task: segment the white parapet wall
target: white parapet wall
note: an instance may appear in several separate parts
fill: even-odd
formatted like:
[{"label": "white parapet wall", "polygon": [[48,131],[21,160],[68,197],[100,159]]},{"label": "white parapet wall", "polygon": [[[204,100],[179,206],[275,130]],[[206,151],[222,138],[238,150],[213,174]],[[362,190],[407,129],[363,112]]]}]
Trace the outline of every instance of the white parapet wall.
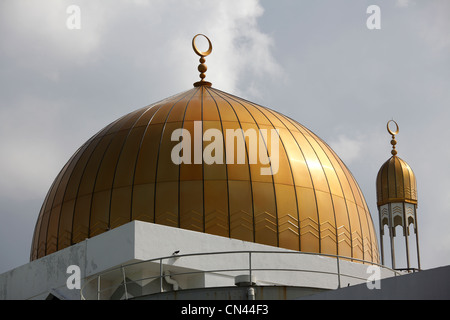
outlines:
[{"label": "white parapet wall", "polygon": [[81,299],[81,290],[67,288],[67,279],[75,274],[67,272],[69,266],[79,266],[82,291],[85,299],[129,298],[138,295],[150,294],[170,290],[179,290],[195,288],[234,286],[236,276],[252,273],[257,286],[272,286],[277,285],[307,287],[325,289],[334,289],[367,281],[374,277],[386,278],[394,275],[392,271],[382,268],[377,275],[373,269],[368,269],[369,265],[321,255],[303,253],[290,250],[176,228],[139,221],[133,221],[124,225],[77,244],[21,266],[0,275],[0,299],[45,299],[51,294],[56,297],[64,299]]},{"label": "white parapet wall", "polygon": [[80,290],[74,289],[69,290],[66,285],[67,280],[73,273],[67,273],[69,266],[78,266],[80,270],[81,279],[85,278],[114,267],[121,264],[133,261],[134,257],[134,223],[129,223],[120,227],[69,247],[36,260],[30,262],[0,275],[0,299],[44,299],[48,297],[50,293],[61,298],[70,299],[80,299]]}]

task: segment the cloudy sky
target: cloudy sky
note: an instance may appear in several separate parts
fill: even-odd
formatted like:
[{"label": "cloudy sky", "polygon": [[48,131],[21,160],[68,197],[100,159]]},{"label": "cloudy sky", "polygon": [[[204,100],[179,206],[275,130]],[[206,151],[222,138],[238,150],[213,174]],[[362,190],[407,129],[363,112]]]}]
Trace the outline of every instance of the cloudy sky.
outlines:
[{"label": "cloudy sky", "polygon": [[[76,149],[100,129],[124,114],[190,88],[198,78],[198,58],[191,49],[191,38],[198,33],[207,34],[213,43],[214,51],[207,59],[207,79],[217,88],[279,111],[300,122],[330,144],[351,170],[363,191],[378,231],[375,182],[378,169],[390,156],[390,139],[385,126],[388,120],[395,119],[400,126],[397,149],[400,157],[410,164],[418,180],[419,201],[418,216],[422,267],[426,269],[450,264],[450,107],[450,2],[445,0],[302,1],[298,0],[128,0],[100,1],[1,0],[0,8],[0,273],[28,262],[33,229],[43,200],[54,178]],[[366,9],[372,4],[380,8],[380,29],[369,29],[366,24],[371,15]],[[72,13],[66,11],[71,4],[80,8],[80,29],[69,29]]]}]

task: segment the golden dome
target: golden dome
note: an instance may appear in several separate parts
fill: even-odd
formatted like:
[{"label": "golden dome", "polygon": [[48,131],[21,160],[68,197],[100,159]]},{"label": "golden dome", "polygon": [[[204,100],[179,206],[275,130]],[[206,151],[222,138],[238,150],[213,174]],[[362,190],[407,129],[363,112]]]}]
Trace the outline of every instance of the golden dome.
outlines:
[{"label": "golden dome", "polygon": [[[395,136],[399,131],[397,123],[391,119],[387,124],[387,130],[392,136],[391,144],[393,149],[391,150],[392,157],[385,162],[381,167],[378,173],[376,182],[377,198],[377,205],[381,206],[388,203],[401,202],[405,202],[415,204],[417,204],[417,188],[415,176],[410,166],[403,160],[397,156],[397,152],[395,149],[396,143]],[[388,126],[392,121],[396,126],[396,131],[392,131]]]},{"label": "golden dome", "polygon": [[45,199],[36,224],[31,251],[31,261],[134,220],[138,220],[306,252],[333,254],[378,262],[378,246],[370,213],[360,189],[350,172],[328,145],[305,127],[281,114],[214,88],[210,82],[204,81],[206,69],[205,58],[213,49],[208,37],[208,51],[200,51],[195,44],[196,35],[192,41],[193,50],[200,58],[198,68],[201,80],[195,83],[192,89],[130,113],[107,126],[84,144],[72,157],[57,176]]},{"label": "golden dome", "polygon": [[[39,258],[134,220],[138,220],[306,252],[334,254],[378,262],[378,246],[371,216],[359,186],[346,166],[328,145],[304,126],[279,113],[206,85],[200,85],[192,89],[126,115],[102,129],[77,150],[55,179],[45,199],[36,224],[31,251],[31,260]],[[170,155],[180,140],[172,141],[172,134],[176,129],[185,128],[195,137],[196,123],[201,123],[201,132],[213,128],[224,134],[226,129],[241,130],[277,129],[279,134],[279,166],[275,175],[262,175],[260,169],[265,165],[248,162],[249,139],[245,141],[246,163],[212,163],[198,162],[175,164]],[[205,148],[211,143],[205,139],[199,148]],[[268,138],[264,151],[272,150]]]},{"label": "golden dome", "polygon": [[415,176],[410,166],[402,159],[396,156],[393,156],[383,164],[378,173],[376,185],[377,191],[377,205],[380,206],[388,203],[401,202],[405,202],[417,204],[417,189]]}]

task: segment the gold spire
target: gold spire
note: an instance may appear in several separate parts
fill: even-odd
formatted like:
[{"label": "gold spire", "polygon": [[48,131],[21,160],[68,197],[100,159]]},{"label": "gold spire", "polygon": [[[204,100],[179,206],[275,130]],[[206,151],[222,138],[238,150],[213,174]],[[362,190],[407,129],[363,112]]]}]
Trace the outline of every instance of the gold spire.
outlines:
[{"label": "gold spire", "polygon": [[[205,61],[206,61],[204,57],[208,56],[212,51],[212,46],[211,42],[208,37],[202,34],[198,34],[193,38],[192,43],[193,49],[196,54],[200,56],[198,70],[200,74],[201,81],[194,83],[194,87],[204,86],[208,86],[209,88],[212,84],[210,82],[204,81],[205,76],[206,78],[205,72],[207,71],[207,67],[205,63]],[[202,36],[207,39],[209,46],[208,50],[203,52],[198,49],[195,43],[195,41],[198,36]]]},{"label": "gold spire", "polygon": [[[395,146],[397,143],[395,139],[395,135],[398,134],[399,130],[398,124],[393,120],[391,120],[387,122],[387,130],[392,136],[391,144],[393,149],[392,148],[391,154],[394,156],[396,156],[397,152],[395,148]],[[396,131],[392,131],[389,126],[389,125],[392,121],[396,126]]]}]

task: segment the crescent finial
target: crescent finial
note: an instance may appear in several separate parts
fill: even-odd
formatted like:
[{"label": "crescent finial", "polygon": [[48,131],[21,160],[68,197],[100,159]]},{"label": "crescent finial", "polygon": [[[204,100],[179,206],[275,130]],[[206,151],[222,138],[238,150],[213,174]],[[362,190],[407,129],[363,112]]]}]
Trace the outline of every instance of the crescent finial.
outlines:
[{"label": "crescent finial", "polygon": [[[205,76],[206,78],[205,72],[207,71],[207,67],[205,63],[205,57],[209,55],[212,51],[212,46],[211,42],[209,38],[203,34],[198,34],[196,35],[195,35],[192,41],[192,46],[195,53],[200,56],[198,70],[200,74],[201,81],[194,83],[194,87],[203,86],[209,86],[213,85],[210,82],[204,81]],[[196,47],[195,41],[198,36],[202,36],[207,39],[209,46],[207,51],[200,51],[197,46]]]},{"label": "crescent finial", "polygon": [[[392,146],[391,154],[394,156],[396,156],[397,152],[396,147],[395,147],[397,143],[395,139],[395,135],[397,135],[399,131],[399,127],[397,123],[393,120],[391,120],[387,122],[387,130],[392,136],[391,144]],[[393,132],[389,126],[389,125],[392,121],[395,124],[396,128],[395,132],[394,130]]]}]

